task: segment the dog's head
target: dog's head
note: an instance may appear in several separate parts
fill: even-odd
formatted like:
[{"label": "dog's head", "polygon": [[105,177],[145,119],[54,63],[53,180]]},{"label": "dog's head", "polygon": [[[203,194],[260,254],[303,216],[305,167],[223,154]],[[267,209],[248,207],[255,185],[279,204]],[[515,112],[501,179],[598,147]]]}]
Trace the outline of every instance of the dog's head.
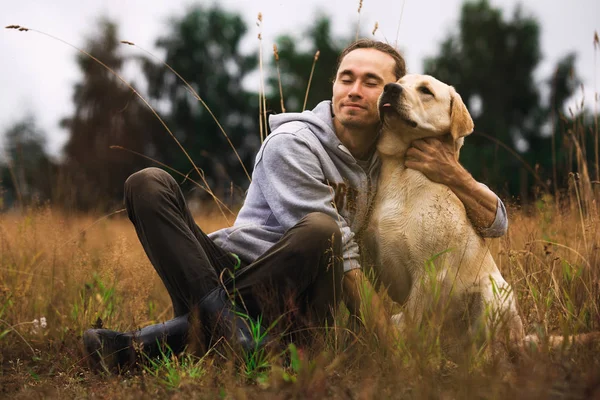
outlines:
[{"label": "dog's head", "polygon": [[474,126],[472,119],[462,99],[454,88],[428,75],[411,75],[406,75],[395,83],[387,84],[379,99],[378,107],[383,126],[381,139],[378,148],[381,152],[395,154],[395,149],[400,148],[398,144],[406,144],[421,138],[439,136],[450,134],[457,145],[457,151],[462,144],[464,137],[472,133]]}]

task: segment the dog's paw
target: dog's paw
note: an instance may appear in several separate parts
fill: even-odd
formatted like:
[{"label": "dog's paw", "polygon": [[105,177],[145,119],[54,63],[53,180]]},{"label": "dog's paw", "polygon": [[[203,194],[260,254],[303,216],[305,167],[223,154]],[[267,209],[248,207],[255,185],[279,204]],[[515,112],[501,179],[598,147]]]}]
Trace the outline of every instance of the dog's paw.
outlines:
[{"label": "dog's paw", "polygon": [[401,312],[393,315],[392,314],[391,320],[394,325],[399,328],[403,328],[405,324],[405,321],[404,314]]}]

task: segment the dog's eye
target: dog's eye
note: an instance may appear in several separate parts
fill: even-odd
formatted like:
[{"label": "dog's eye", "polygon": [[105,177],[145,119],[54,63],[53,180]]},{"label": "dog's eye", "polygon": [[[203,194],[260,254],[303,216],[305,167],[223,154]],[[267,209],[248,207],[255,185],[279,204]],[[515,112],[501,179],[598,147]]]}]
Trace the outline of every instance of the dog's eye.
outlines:
[{"label": "dog's eye", "polygon": [[428,95],[434,96],[430,89],[426,86],[420,86],[418,90],[422,93]]}]

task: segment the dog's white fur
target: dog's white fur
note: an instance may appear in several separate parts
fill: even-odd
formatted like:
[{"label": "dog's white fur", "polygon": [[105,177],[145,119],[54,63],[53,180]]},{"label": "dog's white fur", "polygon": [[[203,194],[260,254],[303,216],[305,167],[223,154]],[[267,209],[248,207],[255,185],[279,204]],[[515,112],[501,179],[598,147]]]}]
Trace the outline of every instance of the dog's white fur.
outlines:
[{"label": "dog's white fur", "polygon": [[[456,324],[471,332],[488,335],[499,328],[510,334],[510,338],[520,339],[524,337],[522,322],[517,310],[515,296],[510,286],[502,276],[483,239],[477,232],[468,218],[463,204],[449,188],[431,181],[418,171],[404,168],[405,155],[413,140],[450,134],[456,145],[456,158],[465,136],[473,132],[473,122],[461,98],[454,89],[430,76],[418,75],[407,75],[387,88],[379,99],[383,125],[377,147],[382,163],[377,192],[366,238],[367,246],[375,261],[376,277],[386,287],[392,300],[405,305],[404,312],[393,317],[394,322],[402,327],[409,323],[415,325],[420,323],[424,314],[436,308],[446,314],[446,320],[442,323],[447,327]],[[460,328],[461,335],[469,336]]]}]

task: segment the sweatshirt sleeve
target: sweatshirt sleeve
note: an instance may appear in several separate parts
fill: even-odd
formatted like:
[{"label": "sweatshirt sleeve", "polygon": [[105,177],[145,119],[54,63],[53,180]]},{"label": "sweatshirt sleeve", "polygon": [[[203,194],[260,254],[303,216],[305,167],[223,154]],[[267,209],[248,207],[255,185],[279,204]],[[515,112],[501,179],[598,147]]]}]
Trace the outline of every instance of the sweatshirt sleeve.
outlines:
[{"label": "sweatshirt sleeve", "polygon": [[[497,196],[497,204],[496,215],[494,220],[492,224],[488,227],[478,227],[481,236],[485,238],[495,238],[500,237],[506,234],[508,227],[508,221],[506,209],[502,201]],[[479,183],[483,186],[489,189],[485,184]]]},{"label": "sweatshirt sleeve", "polygon": [[342,234],[342,243],[345,272],[360,267],[359,260],[359,250],[353,234],[343,217],[338,213],[334,205],[334,195],[333,190],[325,180],[320,161],[307,142],[292,134],[272,134],[264,145],[257,158],[255,169],[257,173],[255,180],[259,186],[272,212],[279,223],[286,231],[295,225],[308,214],[314,212],[321,212],[332,217],[337,222]]}]

